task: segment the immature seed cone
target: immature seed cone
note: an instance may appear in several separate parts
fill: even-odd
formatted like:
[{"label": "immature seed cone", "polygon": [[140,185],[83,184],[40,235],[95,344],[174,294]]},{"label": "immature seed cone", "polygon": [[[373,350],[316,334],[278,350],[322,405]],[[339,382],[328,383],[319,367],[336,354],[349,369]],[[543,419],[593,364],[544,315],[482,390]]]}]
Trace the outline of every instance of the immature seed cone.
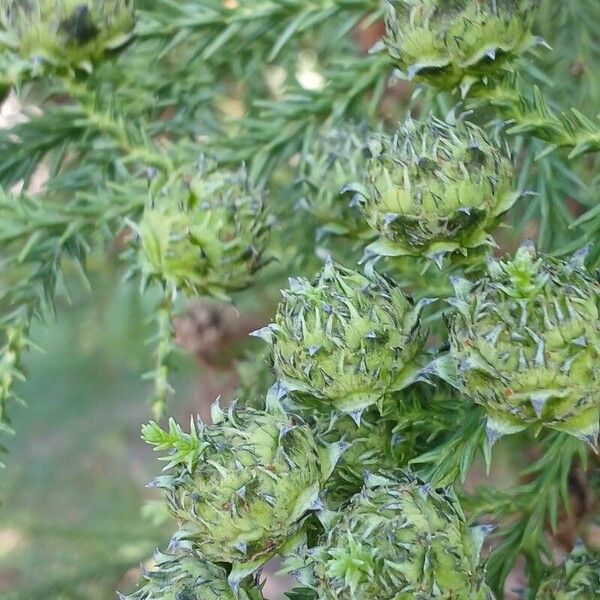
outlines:
[{"label": "immature seed cone", "polygon": [[358,208],[350,203],[349,198],[343,193],[345,186],[354,181],[363,180],[366,175],[366,165],[369,152],[368,146],[370,134],[367,128],[348,123],[342,128],[325,131],[317,140],[302,156],[299,181],[305,194],[300,205],[313,215],[320,225],[320,234],[340,235],[357,239],[367,239],[373,235],[372,231],[366,226]]},{"label": "immature seed cone", "polygon": [[262,600],[263,596],[259,589],[251,584],[240,585],[236,595],[228,583],[226,570],[205,560],[195,553],[190,553],[173,556],[157,552],[154,559],[157,565],[155,570],[144,572],[145,585],[130,595],[126,596],[120,595],[121,600]]},{"label": "immature seed cone", "polygon": [[515,203],[520,195],[511,189],[513,171],[509,150],[494,145],[482,130],[474,124],[462,121],[452,125],[431,117],[426,122],[417,122],[409,118],[392,137],[381,137],[379,146],[371,145],[373,157],[368,161],[368,177],[366,185],[357,184],[354,188],[369,225],[379,234],[379,240],[367,247],[368,252],[385,256],[413,255],[426,257],[439,263],[449,253],[465,254],[475,249],[484,249],[493,243],[490,233],[496,229],[504,213]]},{"label": "immature seed cone", "polygon": [[425,333],[420,324],[420,314],[428,301],[424,300],[415,305],[393,282],[374,273],[368,277],[334,264],[328,260],[320,273],[312,282],[302,278],[290,280],[290,287],[283,292],[284,300],[280,305],[274,323],[254,334],[270,342],[273,369],[280,386],[294,397],[300,406],[313,402],[321,412],[351,413],[357,422],[366,408],[383,400],[385,393],[406,388],[423,374]]},{"label": "immature seed cone", "polygon": [[595,446],[598,434],[600,407],[600,324],[598,310],[600,299],[600,284],[585,271],[583,253],[576,254],[570,262],[539,256],[531,243],[525,243],[511,261],[490,260],[487,276],[474,284],[461,280],[455,280],[456,297],[450,302],[456,310],[450,320],[451,353],[458,369],[458,378],[463,391],[486,408],[490,440],[533,426],[537,430],[544,427],[566,432]]},{"label": "immature seed cone", "polygon": [[0,30],[3,34],[2,41],[8,48],[26,60],[32,61],[34,68],[48,66],[55,68],[92,70],[95,63],[102,59],[105,54],[122,46],[132,37],[135,20],[133,2],[129,0],[5,0],[4,5],[0,10]]},{"label": "immature seed cone", "polygon": [[[178,464],[174,473],[155,480],[155,485],[166,490],[167,508],[181,526],[176,538],[189,542],[206,559],[215,562],[235,563],[238,573],[245,570],[246,575],[259,567],[299,530],[309,512],[317,506],[322,477],[318,450],[309,428],[275,406],[267,411],[239,408],[233,403],[226,414],[214,405],[212,426],[198,425],[187,444],[164,442],[166,434],[153,423],[144,429],[145,439],[162,450],[189,448],[185,462]],[[179,462],[171,456],[166,459]]]},{"label": "immature seed cone", "polygon": [[577,544],[571,555],[561,567],[554,569],[540,587],[534,600],[597,600],[600,596],[600,554],[596,552],[588,552],[582,544]]},{"label": "immature seed cone", "polygon": [[411,478],[399,479],[372,476],[361,493],[354,496],[345,510],[332,516],[333,524],[317,548],[309,551],[314,564],[315,586],[320,600],[405,600],[424,599],[469,600],[492,600],[493,596],[484,582],[484,571],[479,565],[479,553],[483,537],[481,530],[469,530],[456,500],[443,492],[430,489]]},{"label": "immature seed cone", "polygon": [[266,213],[264,193],[250,184],[243,170],[235,173],[223,172],[202,173],[190,180],[180,181],[164,187],[154,198],[136,229],[139,236],[142,274],[146,280],[155,279],[171,290],[179,290],[190,296],[208,295],[224,298],[228,292],[243,289],[249,285],[254,274],[266,263],[265,252],[271,224]]},{"label": "immature seed cone", "polygon": [[400,72],[408,79],[424,82],[441,89],[450,89],[461,86],[465,92],[475,81],[488,77],[493,77],[514,69],[513,62],[537,41],[531,32],[538,0],[394,0],[388,3],[384,44]]}]

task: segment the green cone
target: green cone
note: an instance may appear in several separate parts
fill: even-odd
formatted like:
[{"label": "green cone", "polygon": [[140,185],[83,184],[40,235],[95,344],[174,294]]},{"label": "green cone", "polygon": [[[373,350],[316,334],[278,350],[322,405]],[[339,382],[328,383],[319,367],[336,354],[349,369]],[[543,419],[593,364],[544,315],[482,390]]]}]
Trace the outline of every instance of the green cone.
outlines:
[{"label": "green cone", "polygon": [[319,137],[313,145],[302,154],[299,182],[302,186],[304,194],[300,205],[313,215],[320,225],[319,234],[341,235],[355,239],[367,239],[374,234],[365,223],[357,207],[353,206],[344,192],[344,187],[354,181],[365,179],[370,134],[367,128],[347,123],[343,128],[327,130]]},{"label": "green cone", "polygon": [[384,44],[398,69],[405,78],[427,83],[440,89],[451,89],[461,86],[465,92],[475,81],[513,70],[515,60],[538,41],[531,32],[538,0],[396,0],[388,3]]},{"label": "green cone", "polygon": [[243,170],[235,173],[225,172],[200,173],[189,181],[182,178],[164,187],[155,194],[140,223],[134,226],[139,236],[142,276],[147,280],[157,280],[169,290],[180,290],[190,296],[207,295],[226,297],[227,293],[247,287],[255,273],[266,263],[265,250],[270,229],[270,222],[265,210],[265,198],[262,191],[251,186]]},{"label": "green cone", "polygon": [[133,2],[129,0],[6,0],[0,10],[0,27],[2,42],[7,48],[25,60],[33,63],[34,70],[48,67],[58,69],[79,69],[90,72],[106,53],[122,46],[132,37],[135,20]]},{"label": "green cone", "polygon": [[484,571],[479,565],[479,552],[483,537],[482,530],[469,530],[455,498],[440,491],[433,491],[410,477],[400,480],[373,475],[363,491],[352,499],[345,511],[332,516],[333,523],[319,546],[309,552],[313,562],[314,582],[320,600],[410,600],[419,599],[474,600],[491,600],[493,596],[484,582]]},{"label": "green cone", "polygon": [[435,260],[439,265],[446,254],[457,253],[464,255],[476,249],[486,249],[494,243],[490,233],[496,229],[503,215],[519,199],[519,194],[512,190],[512,163],[508,150],[497,146],[475,125],[461,120],[452,126],[431,116],[426,122],[417,122],[409,118],[392,137],[380,137],[380,144],[371,143],[373,157],[368,162],[368,179],[366,185],[357,184],[354,188],[368,223],[379,236],[379,240],[367,247],[368,252],[385,256],[420,256]]},{"label": "green cone", "polygon": [[139,589],[130,595],[120,595],[120,600],[262,600],[263,596],[258,588],[246,583],[237,590],[237,595],[231,588],[227,580],[227,573],[223,568],[208,562],[195,553],[190,553],[173,556],[157,552],[155,555],[156,569],[144,573],[146,583]]},{"label": "green cone", "polygon": [[173,421],[167,433],[154,423],[144,427],[144,438],[159,450],[172,452],[165,458],[174,472],[156,479],[153,485],[166,490],[167,507],[180,526],[176,539],[188,541],[208,561],[234,563],[235,571],[229,578],[232,583],[257,569],[297,533],[311,510],[318,506],[322,478],[320,455],[310,429],[276,407],[266,411],[239,408],[233,403],[226,414],[215,404],[213,411],[214,426],[194,425],[190,434],[183,434]]},{"label": "green cone", "polygon": [[281,387],[292,394],[300,406],[314,406],[322,412],[349,413],[358,422],[364,409],[383,401],[385,393],[402,389],[419,379],[423,375],[425,332],[420,325],[421,311],[428,301],[424,300],[415,305],[394,283],[374,273],[368,277],[327,261],[321,272],[312,282],[302,278],[290,280],[290,287],[283,292],[284,298],[273,324],[255,334],[271,344],[273,369]]},{"label": "green cone", "polygon": [[488,275],[474,284],[461,280],[455,280],[456,297],[450,302],[456,310],[450,321],[451,352],[458,370],[459,381],[463,391],[486,408],[491,442],[503,435],[519,431],[531,426],[538,430],[543,427],[565,432],[595,445],[598,437],[600,404],[600,322],[598,312],[600,284],[588,274],[583,264],[584,255],[578,253],[568,262],[538,255],[530,243],[526,243],[518,251],[514,259],[505,261],[491,260],[488,266]]}]

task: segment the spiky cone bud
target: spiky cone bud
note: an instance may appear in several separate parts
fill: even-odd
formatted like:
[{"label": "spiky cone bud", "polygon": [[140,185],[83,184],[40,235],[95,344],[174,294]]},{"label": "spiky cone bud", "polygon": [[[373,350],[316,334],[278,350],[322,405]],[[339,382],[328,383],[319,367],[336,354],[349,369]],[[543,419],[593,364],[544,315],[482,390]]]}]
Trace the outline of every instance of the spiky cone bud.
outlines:
[{"label": "spiky cone bud", "polygon": [[266,211],[265,196],[262,190],[251,185],[243,169],[237,172],[202,172],[190,179],[180,179],[166,185],[155,194],[145,211],[142,220],[134,227],[138,235],[141,270],[144,280],[156,280],[172,292],[180,291],[189,296],[208,295],[226,299],[228,293],[248,287],[255,273],[268,261],[265,254],[271,223]]},{"label": "spiky cone bud", "polygon": [[193,424],[191,434],[184,434],[172,421],[169,432],[164,432],[155,424],[146,425],[143,433],[146,440],[161,450],[169,450],[173,453],[165,458],[174,472],[156,479],[154,485],[165,490],[168,511],[176,518],[180,528],[177,539],[188,541],[206,560],[234,564],[229,579],[232,585],[257,569],[298,533],[310,511],[320,506],[319,495],[323,478],[328,474],[323,472],[322,456],[308,427],[275,405],[264,411],[240,408],[233,402],[225,414],[216,403],[213,407],[213,425]]},{"label": "spiky cone bud", "polygon": [[586,550],[582,543],[578,543],[569,557],[562,566],[554,569],[542,583],[535,596],[535,600],[597,600],[600,596],[600,553]]},{"label": "spiky cone bud", "polygon": [[467,255],[477,250],[485,250],[494,243],[490,233],[496,229],[503,215],[512,207],[520,195],[511,189],[513,171],[509,149],[494,144],[482,130],[474,124],[460,120],[452,125],[430,116],[424,123],[407,119],[393,136],[381,136],[379,146],[372,144],[372,157],[368,162],[368,176],[366,184],[357,184],[354,189],[368,223],[380,238],[367,247],[367,252],[383,256],[421,256],[435,261],[439,265],[447,254]]},{"label": "spiky cone bud", "polygon": [[367,128],[349,123],[343,128],[326,130],[302,155],[299,169],[300,175],[298,182],[302,187],[304,194],[299,205],[313,215],[320,226],[319,235],[329,234],[338,235],[360,240],[368,239],[374,235],[369,227],[365,224],[359,209],[344,192],[345,186],[354,181],[363,180],[366,174],[366,164],[369,153],[369,140],[370,134]]},{"label": "spiky cone bud", "polygon": [[368,480],[363,491],[354,496],[344,511],[333,514],[325,535],[318,546],[309,552],[313,565],[314,577],[313,584],[320,600],[412,600],[416,599],[479,600],[493,600],[493,595],[484,582],[484,570],[478,563],[483,536],[481,529],[470,529],[466,523],[456,499],[440,490],[429,489],[411,476],[401,479],[376,475]]},{"label": "spiky cone bud", "polygon": [[357,422],[365,409],[382,401],[386,393],[402,389],[419,379],[424,373],[426,333],[420,324],[421,313],[428,300],[423,300],[415,305],[394,282],[374,273],[368,277],[327,260],[321,272],[311,281],[303,278],[291,279],[289,288],[283,291],[284,301],[280,304],[274,323],[255,333],[270,344],[273,370],[280,387],[290,394],[299,406],[315,405],[320,412],[349,413]]},{"label": "spiky cone bud", "polygon": [[600,322],[598,312],[600,284],[585,271],[583,252],[574,255],[569,262],[538,255],[532,243],[524,243],[511,260],[489,260],[487,276],[473,284],[461,279],[454,280],[456,297],[448,301],[454,308],[450,321],[451,355],[458,370],[458,382],[464,393],[486,408],[489,439],[492,443],[501,436],[520,431],[530,426],[538,431],[543,427],[566,432],[595,446],[599,430],[600,396]]},{"label": "spiky cone bud", "polygon": [[118,49],[131,39],[135,23],[133,0],[8,0],[0,10],[0,24],[1,42],[22,59],[31,62],[33,72],[46,69],[71,70],[75,69],[91,72],[94,66],[109,52]]},{"label": "spiky cone bud", "polygon": [[192,552],[178,555],[172,555],[156,552],[154,559],[157,568],[143,573],[146,584],[128,596],[121,595],[120,600],[262,600],[263,596],[259,588],[250,582],[243,582],[236,591],[232,590],[227,580],[227,572],[221,567],[207,561],[196,553]]},{"label": "spiky cone bud", "polygon": [[453,89],[461,86],[464,94],[476,80],[496,77],[513,70],[515,61],[539,40],[531,33],[539,0],[394,0],[388,3],[384,44],[401,75],[407,79],[425,83],[441,89]]}]

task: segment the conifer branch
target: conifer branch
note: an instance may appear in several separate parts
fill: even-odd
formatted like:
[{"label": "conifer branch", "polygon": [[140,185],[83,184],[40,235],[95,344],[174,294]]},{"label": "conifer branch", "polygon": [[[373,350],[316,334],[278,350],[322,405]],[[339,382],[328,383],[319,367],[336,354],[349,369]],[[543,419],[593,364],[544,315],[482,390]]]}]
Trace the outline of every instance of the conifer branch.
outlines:
[{"label": "conifer branch", "polygon": [[565,112],[555,112],[546,101],[539,87],[535,86],[531,95],[523,94],[515,76],[472,89],[467,106],[477,108],[487,105],[498,109],[507,125],[506,133],[510,135],[532,135],[550,144],[543,152],[542,156],[559,148],[570,149],[569,158],[572,159],[587,153],[600,151],[600,122],[596,123],[592,121],[575,108]]},{"label": "conifer branch", "polygon": [[[569,504],[568,483],[574,462],[586,460],[583,440],[594,447],[598,434],[599,284],[587,267],[600,258],[600,210],[589,184],[597,169],[595,159],[566,163],[564,148],[572,158],[600,150],[600,126],[583,115],[592,111],[579,89],[572,102],[561,83],[553,96],[550,86],[564,67],[548,61],[541,68],[519,61],[539,43],[534,25],[540,0],[442,2],[437,0],[126,0],[9,0],[0,12],[0,98],[12,87],[40,108],[0,135],[0,187],[22,184],[25,194],[0,192],[0,431],[11,431],[6,410],[21,372],[32,321],[48,315],[73,267],[85,279],[86,262],[97,247],[127,226],[129,273],[139,277],[142,292],[151,287],[161,292],[154,316],[153,410],[156,420],[165,415],[174,345],[173,311],[179,299],[205,295],[225,300],[257,283],[256,273],[281,253],[280,267],[259,280],[268,298],[286,269],[292,277],[271,324],[255,333],[268,344],[269,377],[246,378],[251,384],[225,412],[215,404],[210,427],[193,420],[188,434],[171,419],[165,432],[155,422],[143,428],[143,437],[165,456],[169,473],[154,480],[180,528],[167,555],[158,555],[158,568],[131,598],[219,595],[262,598],[254,575],[275,555],[292,558],[301,586],[289,598],[386,598],[403,592],[483,600],[492,596],[479,555],[487,527],[470,527],[459,505],[466,503],[472,516],[500,523],[487,574],[497,593],[520,555],[526,558],[530,589],[540,588],[551,552],[547,535]],[[460,488],[479,453],[490,466],[490,445],[501,436],[523,432],[515,441],[521,452],[538,443],[532,433],[550,429],[541,456],[509,492],[486,489],[467,499]],[[593,250],[561,261],[524,243],[511,259],[493,258],[494,236],[504,220],[535,231],[541,250],[565,253],[590,238]],[[556,39],[572,28],[595,39],[564,51],[569,62],[582,53],[589,68],[600,49],[590,24],[572,25],[582,15],[592,23],[598,7],[586,0],[561,12]],[[399,75],[442,92],[429,103],[388,86]],[[360,122],[349,159],[323,142],[330,127],[347,143],[353,122]],[[311,219],[290,215],[298,194],[293,182],[299,173],[309,184],[302,189]],[[347,244],[314,244],[316,228],[333,222],[329,234],[347,236]],[[27,190],[42,165],[49,177],[36,196]],[[404,113],[412,116],[393,126],[382,116]],[[495,136],[479,122],[494,111]],[[444,378],[462,392],[450,392],[433,377]],[[459,89],[464,101],[452,108],[452,90]],[[434,295],[452,307],[444,316]],[[543,14],[542,30],[553,29]],[[513,154],[504,136],[513,136]]]},{"label": "conifer branch", "polygon": [[463,416],[464,420],[462,426],[452,435],[438,446],[412,460],[410,465],[416,465],[419,476],[435,487],[444,487],[464,482],[471,465],[480,451],[489,463],[489,449],[487,444],[483,411],[477,407],[470,407],[469,412]]},{"label": "conifer branch", "polygon": [[319,127],[325,123],[334,125],[350,117],[359,106],[364,109],[366,104],[366,114],[372,118],[375,114],[380,100],[386,88],[393,67],[386,55],[375,55],[368,57],[351,57],[334,63],[325,74],[326,85],[323,90],[309,91],[296,84],[282,99],[276,101],[266,100],[256,101],[251,115],[239,122],[235,135],[219,139],[215,138],[209,142],[221,164],[233,164],[245,161],[251,163],[250,173],[254,177],[260,179],[273,170],[276,165],[289,158],[318,134]]},{"label": "conifer branch", "polygon": [[153,380],[153,387],[152,410],[155,420],[164,417],[167,399],[172,390],[169,380],[170,366],[170,359],[174,349],[174,332],[172,322],[173,303],[170,295],[165,295],[156,310],[156,332],[149,342],[155,345],[155,363],[152,370],[144,377]]},{"label": "conifer branch", "polygon": [[91,89],[89,84],[80,83],[70,78],[65,78],[61,83],[71,100],[75,101],[83,116],[80,122],[75,123],[84,129],[107,137],[112,140],[115,146],[124,156],[124,163],[140,163],[147,168],[157,169],[166,176],[175,170],[175,164],[165,152],[160,152],[145,134],[141,124],[126,125],[125,117],[118,114],[118,108],[103,110],[98,106],[99,99],[96,93]]},{"label": "conifer branch", "polygon": [[379,0],[239,0],[230,5],[220,0],[205,0],[198,2],[176,2],[172,0],[159,0],[137,10],[141,19],[135,32],[140,39],[155,38],[167,41],[170,47],[189,42],[190,37],[197,36],[201,44],[195,51],[206,60],[226,61],[231,59],[232,53],[267,40],[270,46],[268,61],[276,59],[284,46],[299,35],[312,34],[316,28],[342,16],[346,24],[339,29],[342,35],[348,32],[361,18],[370,13],[380,11]]},{"label": "conifer branch", "polygon": [[544,453],[532,466],[522,472],[522,478],[529,481],[506,493],[488,489],[480,491],[476,502],[472,502],[475,509],[475,519],[488,515],[501,522],[494,535],[500,541],[491,553],[488,563],[488,580],[497,593],[501,595],[505,581],[519,556],[523,554],[527,560],[527,568],[532,581],[539,580],[545,569],[544,559],[552,560],[551,552],[546,535],[547,529],[556,530],[559,511],[564,506],[568,512],[570,502],[569,498],[568,481],[574,459],[579,459],[585,465],[586,451],[583,443],[575,438],[562,433],[550,435],[544,445]]}]

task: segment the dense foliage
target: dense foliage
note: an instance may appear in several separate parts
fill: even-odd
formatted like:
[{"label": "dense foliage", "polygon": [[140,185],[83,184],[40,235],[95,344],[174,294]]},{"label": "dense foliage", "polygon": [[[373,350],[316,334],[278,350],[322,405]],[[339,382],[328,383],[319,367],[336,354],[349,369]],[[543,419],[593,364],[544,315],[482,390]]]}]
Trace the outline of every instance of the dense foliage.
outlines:
[{"label": "dense foliage", "polygon": [[[131,600],[261,598],[260,570],[276,555],[299,582],[290,599],[499,599],[519,557],[525,558],[524,598],[598,598],[598,559],[587,534],[598,515],[594,507],[578,513],[573,533],[585,539],[563,564],[555,564],[555,533],[574,505],[573,472],[582,473],[586,494],[598,496],[600,305],[600,213],[595,192],[600,128],[592,113],[600,97],[600,80],[593,75],[600,53],[600,7],[595,0],[389,0],[4,0],[0,6],[0,95],[20,98],[24,117],[0,132],[0,429],[11,433],[9,414],[34,319],[46,319],[73,277],[85,277],[106,245],[117,248],[125,276],[138,279],[142,293],[157,294],[153,407],[156,421],[143,427],[143,438],[166,456],[166,473],[155,479],[178,529]],[[271,324],[254,333],[265,342],[265,352],[243,365],[238,401],[223,409],[215,403],[211,425],[192,417],[189,433],[171,420],[165,429],[158,423],[169,410],[169,370],[175,346],[173,319],[194,296],[234,301],[276,288],[291,275]],[[522,476],[511,488],[464,486],[478,458],[493,469],[500,437],[508,436]]]}]

